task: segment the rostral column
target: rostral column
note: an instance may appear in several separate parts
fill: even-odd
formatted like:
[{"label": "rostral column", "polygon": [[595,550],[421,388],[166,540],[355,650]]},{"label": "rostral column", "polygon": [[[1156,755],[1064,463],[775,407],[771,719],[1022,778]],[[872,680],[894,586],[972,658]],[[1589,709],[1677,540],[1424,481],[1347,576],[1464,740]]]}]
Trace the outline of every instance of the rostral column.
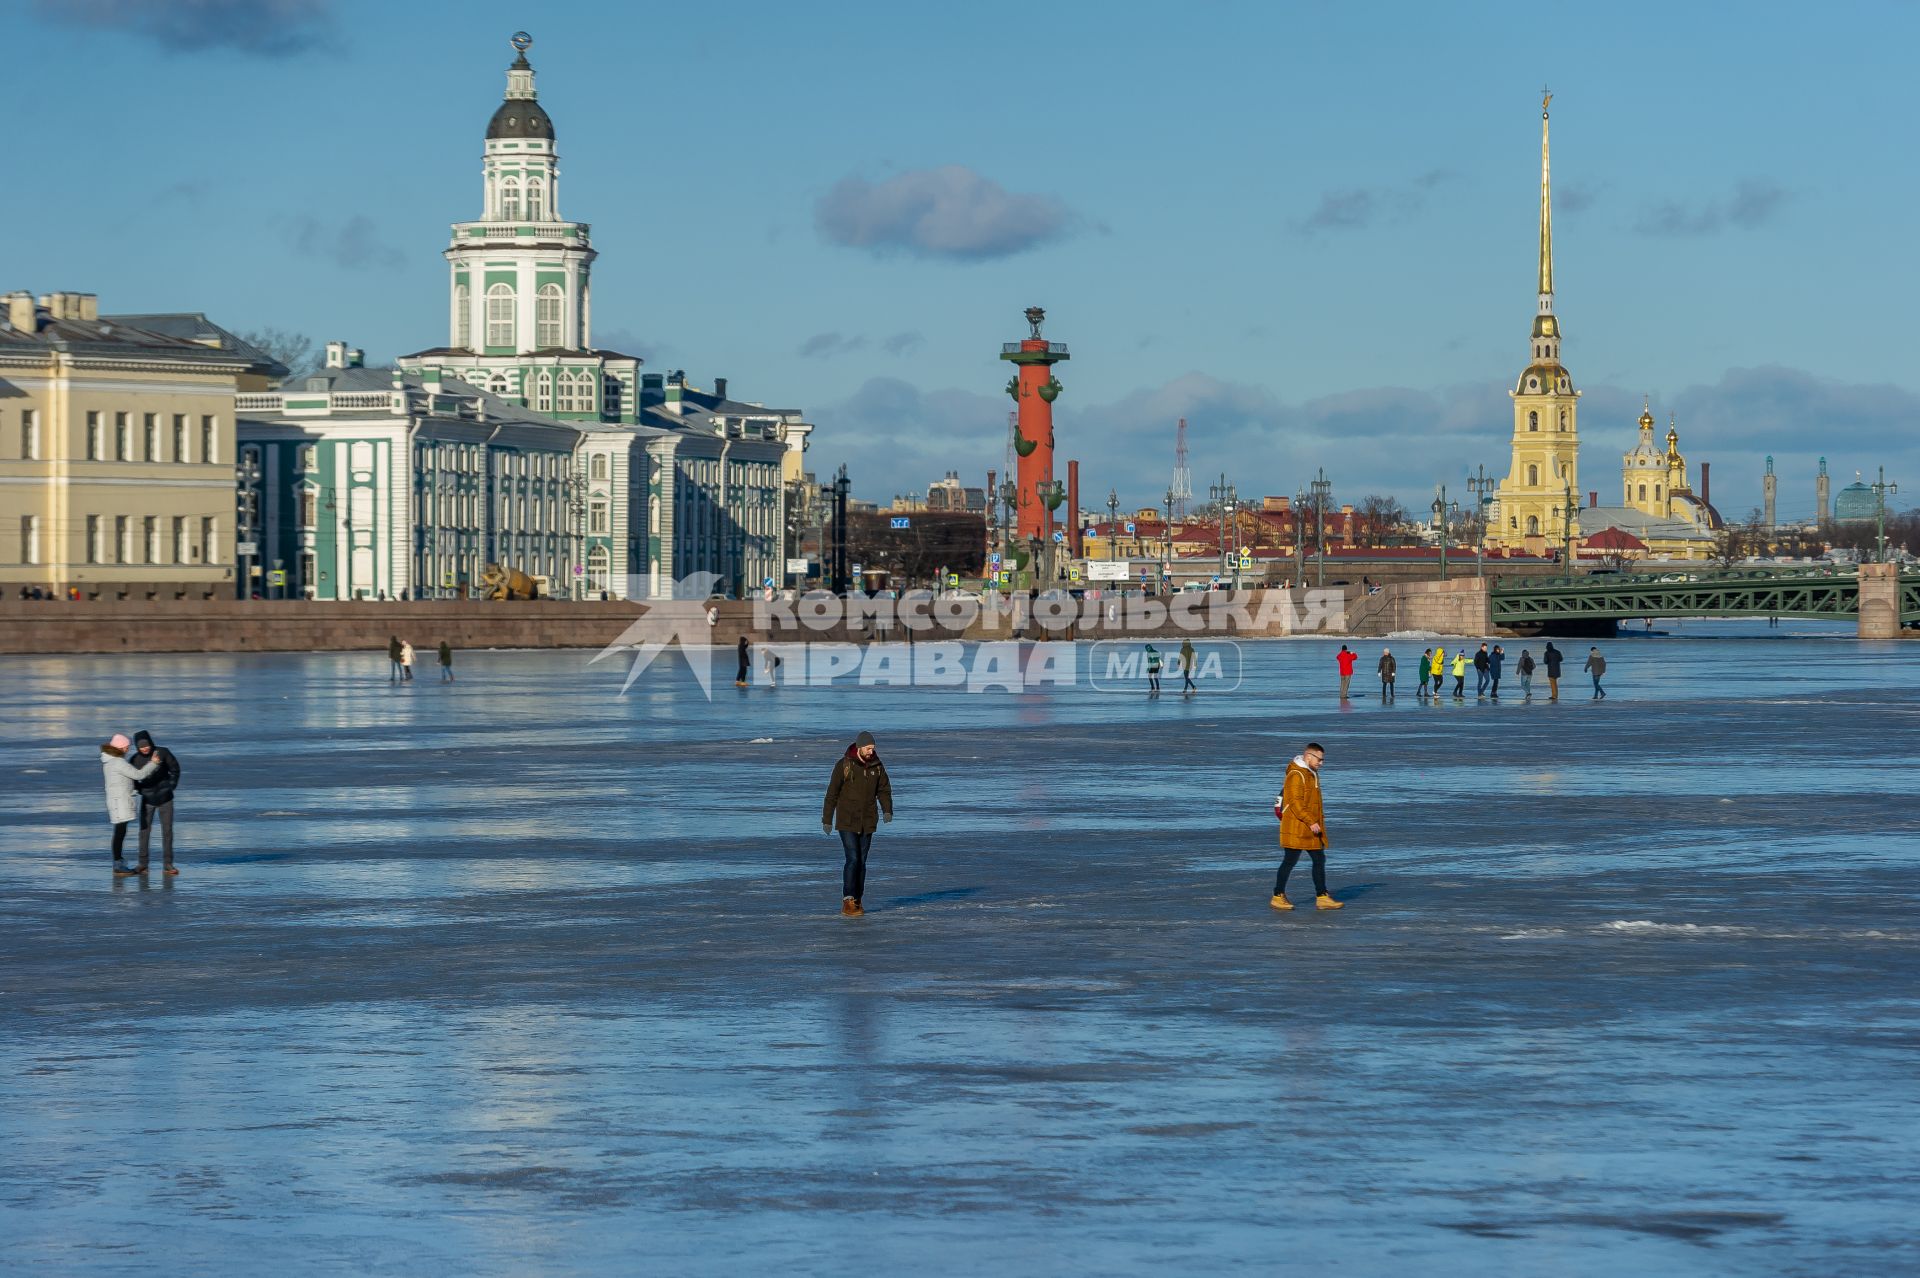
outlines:
[{"label": "rostral column", "polygon": [[1020,539],[1051,537],[1055,511],[1066,495],[1053,484],[1055,443],[1051,406],[1063,388],[1051,367],[1070,358],[1066,344],[1045,341],[1040,333],[1046,314],[1041,307],[1029,307],[1024,314],[1032,332],[1026,340],[1004,344],[1000,358],[1016,365],[1016,372],[1005,388],[1017,405],[1015,450],[1017,454],[1016,532]]}]

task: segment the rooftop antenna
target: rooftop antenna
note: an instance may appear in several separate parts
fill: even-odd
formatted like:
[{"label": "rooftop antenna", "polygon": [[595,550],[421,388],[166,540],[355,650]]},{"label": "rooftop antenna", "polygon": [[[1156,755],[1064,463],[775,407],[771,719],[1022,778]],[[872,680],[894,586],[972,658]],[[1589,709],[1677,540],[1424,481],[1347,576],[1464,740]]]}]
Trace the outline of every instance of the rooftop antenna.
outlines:
[{"label": "rooftop antenna", "polygon": [[1176,439],[1176,452],[1172,486],[1172,519],[1181,520],[1187,519],[1192,495],[1192,484],[1187,437],[1187,420],[1183,417],[1178,420]]}]

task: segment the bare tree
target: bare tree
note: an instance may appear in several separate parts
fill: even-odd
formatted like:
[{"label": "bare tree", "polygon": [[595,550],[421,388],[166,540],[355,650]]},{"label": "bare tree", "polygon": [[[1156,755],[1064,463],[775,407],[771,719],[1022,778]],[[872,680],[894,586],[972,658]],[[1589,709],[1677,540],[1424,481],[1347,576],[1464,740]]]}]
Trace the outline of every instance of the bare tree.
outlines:
[{"label": "bare tree", "polygon": [[265,327],[240,334],[242,340],[290,369],[287,380],[303,377],[317,370],[320,365],[318,346],[313,337],[272,327]]},{"label": "bare tree", "polygon": [[1385,544],[1388,539],[1410,521],[1410,514],[1401,502],[1391,496],[1372,494],[1362,498],[1354,510],[1354,537],[1356,544],[1362,547],[1377,547]]},{"label": "bare tree", "polygon": [[1739,563],[1746,555],[1749,542],[1747,530],[1751,520],[1746,523],[1727,523],[1715,534],[1710,555],[1711,561],[1722,570],[1730,569]]}]

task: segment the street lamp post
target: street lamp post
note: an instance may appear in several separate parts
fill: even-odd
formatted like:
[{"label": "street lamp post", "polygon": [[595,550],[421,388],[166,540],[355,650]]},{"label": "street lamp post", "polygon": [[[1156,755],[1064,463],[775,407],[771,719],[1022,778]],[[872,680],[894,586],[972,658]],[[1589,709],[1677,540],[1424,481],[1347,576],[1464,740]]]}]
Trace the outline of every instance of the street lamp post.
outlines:
[{"label": "street lamp post", "polygon": [[1324,587],[1325,517],[1326,502],[1330,495],[1332,486],[1322,467],[1310,485],[1314,498],[1316,518],[1316,587]]},{"label": "street lamp post", "polygon": [[1234,486],[1227,483],[1226,476],[1222,473],[1218,484],[1209,487],[1209,495],[1218,507],[1219,517],[1219,570],[1221,575],[1225,575],[1227,568],[1227,553],[1226,526],[1227,514],[1233,503],[1236,496]]},{"label": "street lamp post", "polygon": [[1876,563],[1886,563],[1886,544],[1885,527],[1886,495],[1898,493],[1897,483],[1890,483],[1885,480],[1884,465],[1878,469],[1878,481],[1871,487],[1876,496]]},{"label": "street lamp post", "polygon": [[1477,542],[1476,565],[1476,579],[1484,578],[1484,557],[1486,537],[1486,521],[1488,506],[1499,481],[1496,477],[1487,473],[1483,463],[1477,467],[1475,474],[1469,475],[1466,482],[1469,490],[1477,499],[1477,508],[1480,521]]},{"label": "street lamp post", "polygon": [[1444,484],[1437,484],[1435,490],[1435,498],[1431,505],[1432,511],[1440,533],[1439,543],[1440,549],[1440,578],[1443,582],[1448,579],[1447,555],[1449,536],[1447,521],[1447,498]]},{"label": "street lamp post", "polygon": [[1167,594],[1170,576],[1172,515],[1175,494],[1171,486],[1166,492],[1164,498],[1165,516],[1163,522],[1163,548],[1160,578],[1160,590],[1163,595]]},{"label": "street lamp post", "polygon": [[1574,513],[1573,502],[1574,493],[1571,488],[1570,475],[1563,474],[1564,493],[1563,514],[1563,541],[1564,581],[1570,585],[1572,579],[1572,526]]},{"label": "street lamp post", "polygon": [[1119,501],[1116,489],[1110,489],[1109,500],[1109,561],[1117,561],[1117,510]]},{"label": "street lamp post", "polygon": [[1306,538],[1304,522],[1304,513],[1307,508],[1309,498],[1305,488],[1298,488],[1293,503],[1293,532],[1295,544],[1296,574],[1295,587],[1304,590],[1304,582],[1306,555]]}]

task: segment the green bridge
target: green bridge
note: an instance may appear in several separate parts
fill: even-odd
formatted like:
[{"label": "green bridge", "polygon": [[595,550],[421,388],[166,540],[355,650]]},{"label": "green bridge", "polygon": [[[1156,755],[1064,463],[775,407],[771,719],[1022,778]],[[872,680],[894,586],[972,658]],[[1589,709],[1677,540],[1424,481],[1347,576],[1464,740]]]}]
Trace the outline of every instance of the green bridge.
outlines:
[{"label": "green bridge", "polygon": [[[1530,580],[1498,583],[1488,594],[1489,621],[1499,627],[1546,627],[1573,622],[1605,622],[1646,617],[1803,617],[1860,621],[1863,635],[1869,632],[1868,621],[1861,617],[1861,577],[1854,572],[1716,572],[1705,571],[1623,576],[1588,576],[1567,584]],[[1920,624],[1920,573],[1904,570],[1895,579],[1889,566],[1869,588],[1897,599],[1897,628]],[[1886,629],[1887,615],[1873,617],[1875,632]],[[1881,614],[1894,613],[1894,608],[1881,607]]]}]

